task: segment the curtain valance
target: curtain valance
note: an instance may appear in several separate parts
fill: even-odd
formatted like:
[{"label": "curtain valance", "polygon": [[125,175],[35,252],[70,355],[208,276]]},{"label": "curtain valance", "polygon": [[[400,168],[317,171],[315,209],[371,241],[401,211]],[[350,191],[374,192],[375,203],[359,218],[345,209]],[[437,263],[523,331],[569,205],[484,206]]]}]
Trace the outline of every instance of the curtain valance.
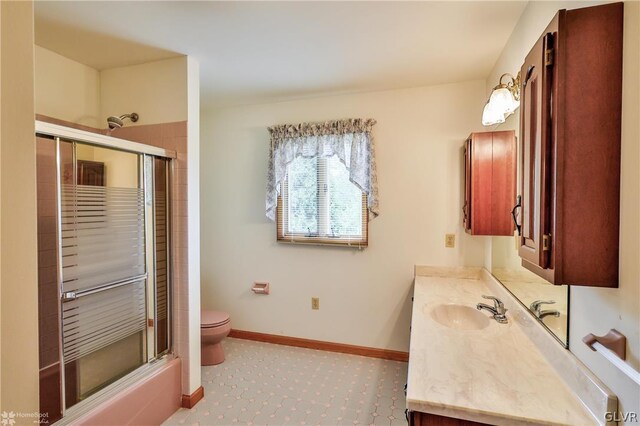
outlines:
[{"label": "curtain valance", "polygon": [[343,120],[338,120],[321,122],[279,125],[273,126],[269,128],[272,144],[274,139],[279,140],[287,138],[295,138],[309,136],[342,135],[352,133],[370,133],[376,121],[372,119],[345,119]]},{"label": "curtain valance", "polygon": [[327,158],[336,155],[349,171],[349,179],[367,195],[367,200],[370,220],[378,216],[378,196],[377,175],[373,139],[371,133],[372,128],[377,122],[373,119],[346,119],[324,122],[281,125],[270,127],[271,143],[268,170],[268,177],[266,199],[266,216],[274,221],[277,204],[277,198],[287,171],[287,166],[299,156],[308,157]]}]

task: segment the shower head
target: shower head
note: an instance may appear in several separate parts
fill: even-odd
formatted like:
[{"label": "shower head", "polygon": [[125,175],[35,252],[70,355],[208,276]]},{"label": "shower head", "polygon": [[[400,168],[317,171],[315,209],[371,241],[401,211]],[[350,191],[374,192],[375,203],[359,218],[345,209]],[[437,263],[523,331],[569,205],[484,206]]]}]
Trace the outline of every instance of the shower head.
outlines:
[{"label": "shower head", "polygon": [[110,130],[117,129],[123,127],[124,123],[124,119],[129,118],[133,122],[137,122],[139,118],[138,114],[134,112],[130,114],[125,114],[118,117],[114,116],[109,116],[107,119],[107,123]]}]

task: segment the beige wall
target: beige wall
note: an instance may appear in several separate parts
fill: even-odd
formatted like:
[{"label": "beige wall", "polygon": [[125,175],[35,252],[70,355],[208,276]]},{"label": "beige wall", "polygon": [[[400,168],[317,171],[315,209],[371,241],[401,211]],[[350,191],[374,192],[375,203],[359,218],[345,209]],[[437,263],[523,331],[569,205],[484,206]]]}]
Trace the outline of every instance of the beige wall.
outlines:
[{"label": "beige wall", "polygon": [[189,220],[187,228],[188,236],[188,308],[187,313],[189,357],[189,378],[185,393],[192,394],[201,386],[200,331],[200,318],[201,296],[200,288],[201,276],[201,250],[200,195],[200,94],[199,62],[192,57],[187,57],[187,73],[188,79],[187,88],[188,98],[187,107],[188,111],[187,132],[187,161],[188,165],[187,176],[188,187],[187,206]]},{"label": "beige wall", "polygon": [[[0,362],[2,355],[2,283],[2,264],[1,253],[0,255]],[[2,225],[1,227],[2,220],[1,207],[2,203],[2,162],[0,156],[0,249],[2,245]],[[2,102],[0,101],[0,152],[1,154],[2,138]],[[0,52],[0,100],[2,99],[2,56]],[[2,369],[0,365],[0,410],[2,407]],[[0,51],[1,53],[2,35],[1,27],[2,13],[2,7],[0,4]]]},{"label": "beige wall", "polygon": [[113,115],[118,116],[127,113],[136,112],[141,116],[137,123],[126,122],[126,126],[174,122],[187,120],[187,57],[180,57],[131,66],[108,69],[99,71],[39,46],[35,46],[35,85],[36,113],[45,115],[78,124],[99,128],[106,128],[106,117]]},{"label": "beige wall", "polygon": [[[2,354],[2,283],[2,268],[1,253],[0,255],[0,361]],[[2,217],[1,211],[2,189],[2,162],[0,157],[0,249],[2,245],[2,229],[1,225]],[[2,103],[0,100],[0,152],[1,154],[2,128]],[[2,56],[0,53],[0,99],[2,99]],[[0,410],[2,407],[2,369],[0,365]],[[2,7],[0,4],[0,48],[3,39],[1,29]]]},{"label": "beige wall", "polygon": [[35,107],[37,113],[75,123],[93,127],[105,127],[105,120],[100,115],[100,76],[97,70],[72,60],[39,46],[35,46]]},{"label": "beige wall", "polygon": [[[1,82],[0,187],[0,205],[2,212],[0,225],[1,245],[0,249],[1,327],[1,345],[0,362],[2,397],[0,401],[0,410],[28,413],[38,412],[38,360],[37,271],[36,198],[36,164],[34,127],[33,20],[33,2],[2,2],[0,4],[1,14]],[[18,418],[18,424],[32,424],[34,418]]]},{"label": "beige wall", "polygon": [[[187,120],[187,56],[180,57],[136,65],[104,70],[100,72],[100,113],[103,120],[108,116],[137,112],[140,117],[138,122],[134,124],[127,122],[127,126],[174,122]],[[98,127],[106,127],[105,124]]]},{"label": "beige wall", "polygon": [[[610,387],[620,400],[620,410],[640,412],[640,388],[610,364],[600,355],[591,351],[580,341],[587,333],[604,334],[613,327],[627,336],[627,360],[635,369],[640,369],[640,270],[640,205],[640,177],[638,164],[640,160],[640,63],[640,3],[628,0],[625,4],[623,92],[621,201],[620,284],[618,289],[603,289],[580,287],[571,287],[570,326],[570,350]],[[511,36],[487,82],[487,94],[495,83],[502,72],[517,72],[525,57],[548,23],[559,9],[583,7],[597,3],[564,1],[566,2],[530,2]]]},{"label": "beige wall", "polygon": [[[466,236],[461,226],[462,145],[469,133],[479,129],[485,86],[484,80],[448,85],[327,97],[203,112],[201,153],[202,307],[230,311],[233,328],[404,351],[408,350],[413,268],[414,264],[439,265],[483,265],[484,238]],[[370,246],[362,251],[356,249],[278,244],[275,240],[275,224],[265,218],[264,207],[269,139],[267,127],[275,124],[336,119],[349,117],[372,117],[379,122],[374,128],[378,165],[381,215],[370,223]],[[254,295],[249,289],[254,281],[270,281],[272,290],[269,296]],[[445,233],[456,233],[456,249],[444,248]],[[320,297],[320,311],[310,310],[311,296]]]}]

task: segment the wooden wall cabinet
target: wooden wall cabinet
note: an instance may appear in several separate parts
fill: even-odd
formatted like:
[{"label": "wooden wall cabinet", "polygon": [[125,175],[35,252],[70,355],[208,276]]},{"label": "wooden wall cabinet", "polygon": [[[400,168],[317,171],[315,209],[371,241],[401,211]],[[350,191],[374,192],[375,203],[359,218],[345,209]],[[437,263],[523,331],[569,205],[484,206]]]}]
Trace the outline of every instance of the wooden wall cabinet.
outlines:
[{"label": "wooden wall cabinet", "polygon": [[511,213],[516,197],[516,144],[514,131],[497,131],[472,133],[466,141],[464,152],[465,170],[465,183],[463,213],[463,225],[466,232],[473,235],[513,236],[514,224]]},{"label": "wooden wall cabinet", "polygon": [[519,253],[523,266],[554,284],[562,284],[610,287],[618,287],[621,119],[623,3],[616,3],[580,9],[559,11],[526,58],[521,70],[520,139],[522,178],[520,192],[522,199]]}]

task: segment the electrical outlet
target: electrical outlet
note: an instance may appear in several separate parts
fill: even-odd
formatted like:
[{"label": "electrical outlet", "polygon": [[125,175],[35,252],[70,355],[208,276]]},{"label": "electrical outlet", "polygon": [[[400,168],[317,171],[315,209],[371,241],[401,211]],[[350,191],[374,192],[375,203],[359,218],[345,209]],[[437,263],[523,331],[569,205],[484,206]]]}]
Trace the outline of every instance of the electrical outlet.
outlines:
[{"label": "electrical outlet", "polygon": [[455,234],[446,234],[445,237],[445,247],[448,248],[454,248],[455,246]]},{"label": "electrical outlet", "polygon": [[311,302],[311,306],[313,310],[319,310],[319,298],[317,297],[312,297]]}]

